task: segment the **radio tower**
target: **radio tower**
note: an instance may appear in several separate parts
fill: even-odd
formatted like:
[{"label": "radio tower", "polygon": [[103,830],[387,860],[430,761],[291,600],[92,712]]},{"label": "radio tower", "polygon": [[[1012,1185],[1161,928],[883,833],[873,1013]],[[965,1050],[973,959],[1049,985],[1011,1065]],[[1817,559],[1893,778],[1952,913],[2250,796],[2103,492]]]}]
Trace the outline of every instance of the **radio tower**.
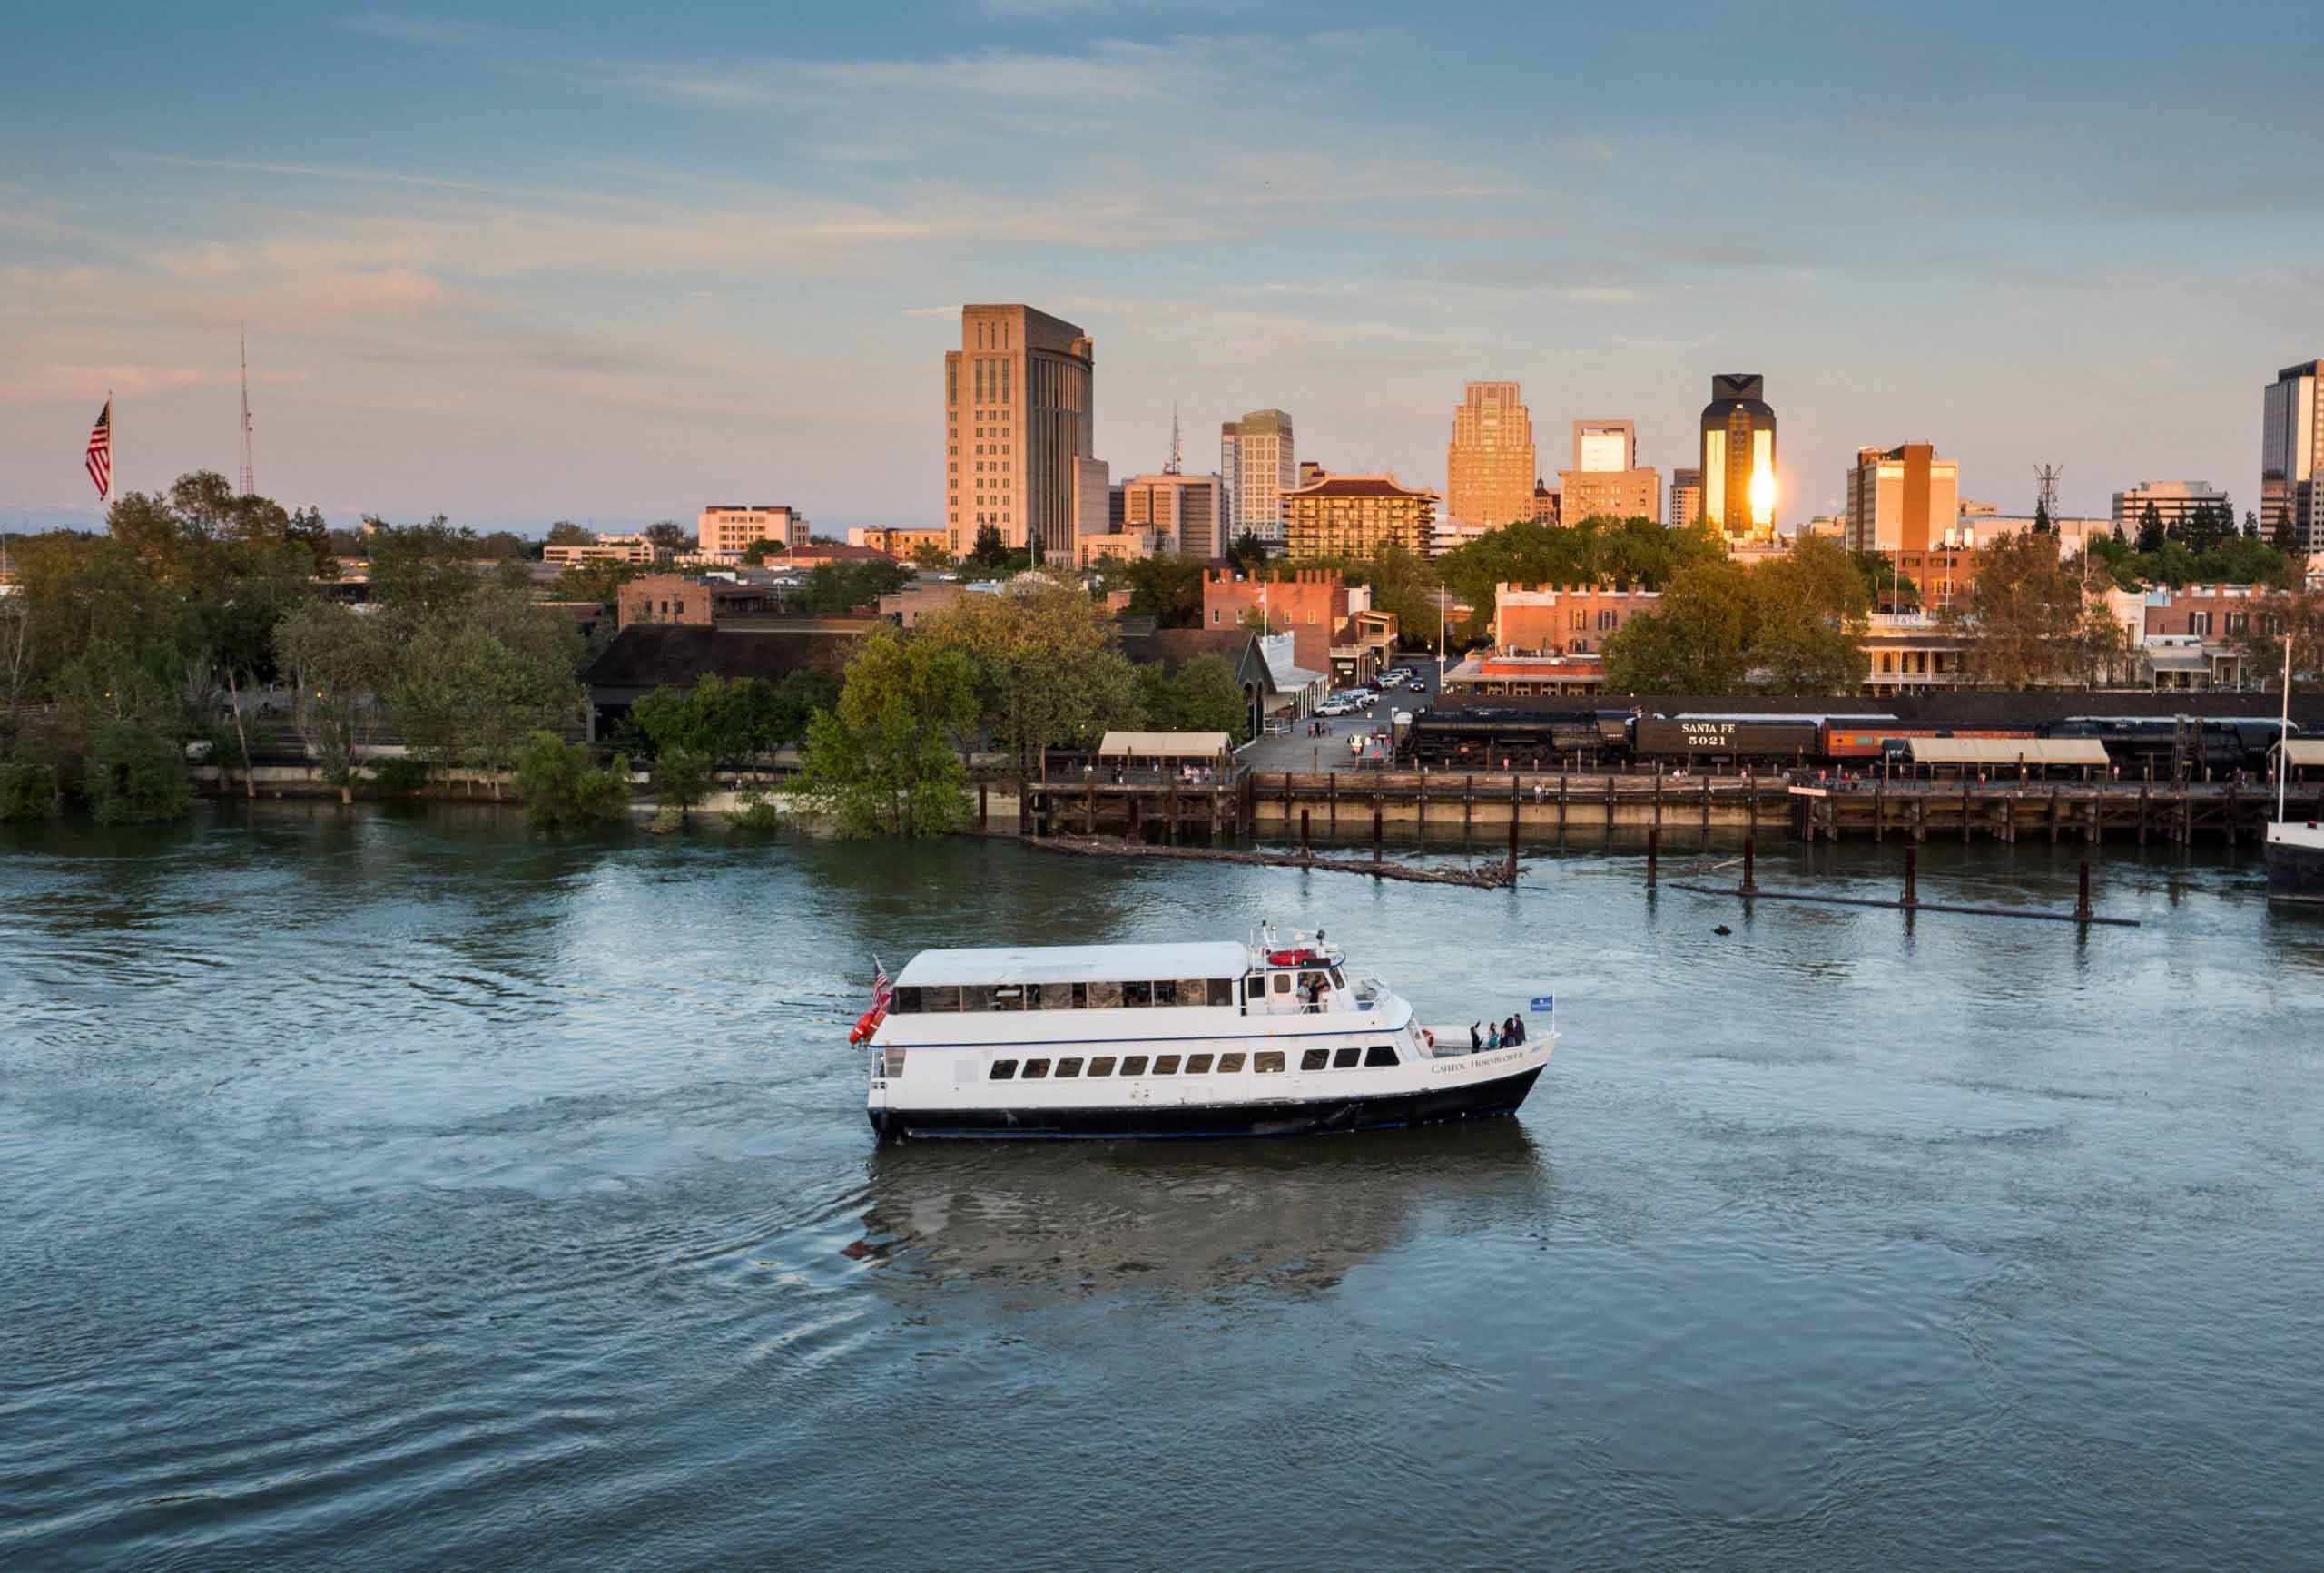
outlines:
[{"label": "radio tower", "polygon": [[2063,473],[2063,466],[2044,465],[2036,466],[2038,491],[2037,509],[2048,519],[2054,530],[2058,516],[2057,483]]},{"label": "radio tower", "polygon": [[1175,476],[1182,472],[1182,453],[1177,408],[1174,401],[1173,411],[1173,424],[1170,459],[1165,469],[1165,474]]},{"label": "radio tower", "polygon": [[244,323],[241,338],[241,457],[240,476],[240,492],[244,496],[255,495],[252,455],[251,407],[248,393],[247,332]]}]

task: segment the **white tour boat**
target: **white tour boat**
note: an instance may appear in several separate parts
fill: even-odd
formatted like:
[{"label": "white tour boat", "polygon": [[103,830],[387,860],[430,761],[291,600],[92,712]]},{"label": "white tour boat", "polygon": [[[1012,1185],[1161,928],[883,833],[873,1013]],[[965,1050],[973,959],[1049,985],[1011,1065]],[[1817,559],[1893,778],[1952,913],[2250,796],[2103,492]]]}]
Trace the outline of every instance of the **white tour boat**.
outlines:
[{"label": "white tour boat", "polygon": [[1375,975],[1354,970],[1322,932],[1279,944],[1270,929],[1254,941],[928,950],[902,968],[890,995],[858,1024],[873,1050],[868,1117],[881,1136],[979,1137],[1177,1137],[1265,1136],[1372,1129],[1514,1113],[1531,1090],[1557,1040],[1553,1018],[1526,1027],[1518,1044],[1472,1051],[1469,1026],[1423,1027],[1407,1002]]}]

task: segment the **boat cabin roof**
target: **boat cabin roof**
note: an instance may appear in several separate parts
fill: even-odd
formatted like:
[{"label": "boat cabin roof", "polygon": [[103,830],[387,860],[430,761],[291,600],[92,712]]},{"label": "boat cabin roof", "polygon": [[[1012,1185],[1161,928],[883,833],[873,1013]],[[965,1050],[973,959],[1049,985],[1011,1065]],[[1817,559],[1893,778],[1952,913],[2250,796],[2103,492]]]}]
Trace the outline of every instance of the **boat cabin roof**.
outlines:
[{"label": "boat cabin roof", "polygon": [[1253,960],[1245,944],[1229,941],[1091,946],[939,949],[922,951],[902,968],[896,980],[899,987],[938,987],[977,984],[1063,983],[1145,979],[1232,978],[1247,970]]}]

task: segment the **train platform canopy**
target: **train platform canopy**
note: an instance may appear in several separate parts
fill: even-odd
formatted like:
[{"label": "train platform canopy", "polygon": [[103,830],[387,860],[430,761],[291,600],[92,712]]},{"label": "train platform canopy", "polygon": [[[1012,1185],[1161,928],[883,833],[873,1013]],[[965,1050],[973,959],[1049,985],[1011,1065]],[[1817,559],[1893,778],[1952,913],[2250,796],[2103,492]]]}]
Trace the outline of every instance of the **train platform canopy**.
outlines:
[{"label": "train platform canopy", "polygon": [[2286,740],[2282,744],[2286,759],[2293,767],[2324,766],[2324,739],[2307,739],[2294,738]]},{"label": "train platform canopy", "polygon": [[2110,762],[2102,742],[2093,738],[1992,738],[1961,737],[1941,738],[1913,737],[1905,740],[1915,762],[1933,764],[1989,765],[2088,765],[2104,768]]},{"label": "train platform canopy", "polygon": [[1228,733],[1222,732],[1141,732],[1110,731],[1104,734],[1098,751],[1099,756],[1128,756],[1144,758],[1213,760],[1228,752],[1232,742]]}]

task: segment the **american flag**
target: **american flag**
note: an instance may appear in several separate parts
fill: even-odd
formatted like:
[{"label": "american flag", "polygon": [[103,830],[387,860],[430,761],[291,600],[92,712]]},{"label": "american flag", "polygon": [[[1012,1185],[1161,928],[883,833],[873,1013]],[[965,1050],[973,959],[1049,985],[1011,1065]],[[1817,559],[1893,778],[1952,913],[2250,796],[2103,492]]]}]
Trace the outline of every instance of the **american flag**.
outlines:
[{"label": "american flag", "polygon": [[875,970],[874,991],[876,1007],[883,1011],[890,1003],[891,997],[891,983],[884,966],[874,955]]},{"label": "american flag", "polygon": [[110,501],[112,458],[112,438],[110,402],[108,398],[94,424],[88,441],[85,460],[85,467],[102,499]]}]

